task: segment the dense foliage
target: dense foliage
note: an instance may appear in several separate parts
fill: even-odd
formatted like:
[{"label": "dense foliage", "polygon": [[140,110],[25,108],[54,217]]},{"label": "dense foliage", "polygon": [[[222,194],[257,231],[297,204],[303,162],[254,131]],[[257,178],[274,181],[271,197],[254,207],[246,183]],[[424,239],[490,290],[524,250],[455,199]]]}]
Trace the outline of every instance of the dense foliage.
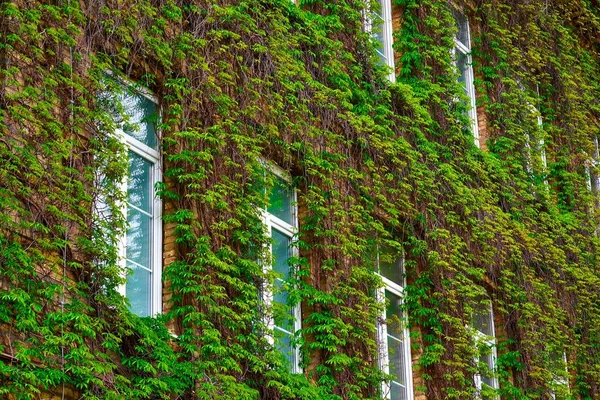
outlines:
[{"label": "dense foliage", "polygon": [[[502,396],[518,399],[548,398],[552,389],[559,398],[600,398],[600,278],[598,270],[597,199],[587,182],[598,173],[593,162],[594,140],[600,133],[599,10],[595,0],[485,0],[452,2],[470,18],[478,99],[489,137],[481,150],[474,146],[453,61],[455,26],[450,4],[436,0],[395,0],[394,8],[402,17],[393,35],[397,59],[397,83],[388,83],[385,69],[378,65],[374,41],[363,27],[364,2],[306,0],[297,5],[287,0],[217,1],[52,1],[17,0],[0,2],[0,328],[0,395],[30,400],[45,392],[91,399],[195,398],[200,399],[378,399],[383,375],[377,367],[376,319],[382,312],[372,293],[382,283],[373,272],[373,249],[383,245],[405,251],[408,283],[405,299],[417,369],[425,381],[417,390],[432,399],[473,398],[477,351],[468,328],[474,305],[491,298],[499,324],[498,367]],[[117,289],[124,275],[117,263],[117,241],[126,224],[118,209],[125,196],[118,189],[127,170],[125,148],[114,135],[114,119],[101,94],[122,90],[110,74],[149,88],[160,99],[164,182],[159,188],[165,207],[165,234],[176,237],[176,260],[164,266],[166,313],[153,319],[133,316]],[[292,174],[301,211],[292,299],[303,303],[303,328],[299,337],[305,374],[292,374],[267,338],[260,286],[273,277],[263,271],[265,238],[259,210],[267,205],[266,191],[273,184],[261,166],[260,159],[274,162]],[[557,377],[570,380],[570,393],[561,393]],[[95,210],[101,200],[108,212]]]}]

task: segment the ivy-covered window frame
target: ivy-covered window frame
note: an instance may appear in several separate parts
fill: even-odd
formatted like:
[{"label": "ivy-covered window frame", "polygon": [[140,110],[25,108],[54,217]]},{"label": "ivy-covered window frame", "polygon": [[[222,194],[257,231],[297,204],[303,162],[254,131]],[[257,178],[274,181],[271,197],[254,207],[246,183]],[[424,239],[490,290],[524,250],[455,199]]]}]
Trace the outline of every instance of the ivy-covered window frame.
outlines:
[{"label": "ivy-covered window frame", "polygon": [[499,383],[495,373],[496,369],[497,354],[496,335],[494,323],[493,310],[491,301],[483,301],[474,305],[474,312],[471,319],[472,334],[474,343],[477,348],[475,361],[478,371],[474,376],[474,380],[478,399],[496,399],[499,397],[494,393],[499,387]]},{"label": "ivy-covered window frame", "polygon": [[[535,176],[536,172],[533,166],[533,159],[539,157],[543,171],[538,171],[546,177],[547,165],[547,159],[545,149],[545,142],[543,137],[539,137],[537,141],[532,144],[531,136],[529,132],[526,132],[524,140],[525,140],[526,154],[526,170],[531,177]],[[528,108],[535,117],[537,122],[537,128],[539,132],[543,132],[543,120],[538,108],[531,104],[528,104]],[[548,180],[544,176],[544,183],[547,188],[548,186]]]},{"label": "ivy-covered window frame", "polygon": [[454,38],[454,59],[456,67],[459,73],[459,82],[463,86],[465,94],[468,99],[467,108],[467,112],[471,125],[470,129],[473,135],[475,146],[480,147],[478,127],[477,114],[476,95],[474,83],[474,73],[472,63],[470,29],[468,19],[464,13],[452,7],[453,16],[458,30]]},{"label": "ivy-covered window frame", "polygon": [[295,272],[289,258],[298,257],[298,249],[294,244],[298,230],[297,193],[291,182],[291,178],[284,170],[272,163],[260,160],[266,173],[273,179],[273,185],[269,194],[269,204],[266,209],[262,211],[262,217],[270,242],[268,250],[272,262],[264,264],[265,273],[274,273],[273,284],[266,283],[263,293],[263,300],[269,313],[266,317],[267,328],[274,334],[267,339],[276,346],[288,361],[291,373],[302,373],[300,362],[300,349],[296,342],[296,336],[301,328],[301,304],[289,305],[289,291],[286,286]]},{"label": "ivy-covered window frame", "polygon": [[598,168],[600,168],[600,156],[599,141],[597,136],[592,137],[592,143],[593,147],[592,152],[589,163],[586,167],[587,182],[588,188],[594,196],[595,204],[598,207],[598,203],[600,188],[600,178],[598,172]]},{"label": "ivy-covered window frame", "polygon": [[396,81],[393,42],[393,36],[392,13],[391,0],[373,0],[370,2],[371,8],[367,12],[365,20],[366,31],[371,33],[377,45],[376,51],[379,58],[380,64],[388,67],[389,71],[387,78],[392,83]]},{"label": "ivy-covered window frame", "polygon": [[[538,157],[541,162],[543,170],[539,172],[545,175],[548,168],[548,162],[546,156],[546,152],[544,138],[540,137],[532,146],[531,142],[531,138],[529,133],[525,133],[525,148],[527,152],[527,163],[526,168],[529,175],[533,177],[535,173],[533,166],[533,159]],[[541,131],[543,128],[543,122],[542,117],[535,106],[530,106],[532,113],[536,115],[537,123],[537,128]],[[548,187],[548,180],[544,177],[544,184]]]},{"label": "ivy-covered window frame", "polygon": [[552,379],[550,392],[550,396],[553,400],[562,399],[571,394],[570,391],[568,376],[569,377],[568,365],[566,352],[564,351],[558,354],[554,353],[549,353],[554,365],[559,366],[556,370],[552,372]]},{"label": "ivy-covered window frame", "polygon": [[127,228],[119,240],[118,256],[122,270],[127,271],[125,284],[119,286],[119,292],[128,299],[130,310],[140,316],[155,316],[162,312],[162,202],[156,192],[156,184],[161,181],[162,175],[160,145],[160,132],[155,125],[160,116],[157,99],[149,90],[120,78],[114,78],[123,86],[123,90],[117,94],[123,113],[129,120],[118,121],[115,135],[126,145],[128,157],[128,173],[120,186],[122,191],[127,194],[127,200],[120,205],[122,215],[127,219]]},{"label": "ivy-covered window frame", "polygon": [[410,341],[410,334],[406,322],[407,318],[406,314],[402,309],[402,303],[406,284],[403,253],[396,253],[392,250],[382,246],[377,251],[376,264],[376,272],[382,281],[383,287],[379,288],[376,293],[377,301],[385,305],[383,312],[377,323],[377,337],[379,348],[379,367],[386,374],[392,377],[390,381],[384,381],[382,385],[382,394],[384,399],[391,400],[409,399],[413,397],[412,372]]}]

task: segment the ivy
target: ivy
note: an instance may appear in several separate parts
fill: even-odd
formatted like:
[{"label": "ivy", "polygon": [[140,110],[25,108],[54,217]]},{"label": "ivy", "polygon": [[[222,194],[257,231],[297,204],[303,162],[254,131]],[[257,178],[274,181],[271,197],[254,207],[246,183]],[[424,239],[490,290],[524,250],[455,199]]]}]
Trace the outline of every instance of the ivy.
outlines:
[{"label": "ivy", "polygon": [[[425,380],[417,390],[432,398],[470,398],[475,394],[474,375],[482,368],[473,361],[480,353],[467,328],[477,303],[491,298],[499,322],[497,372],[502,397],[524,399],[598,397],[600,386],[597,201],[587,182],[599,172],[592,161],[599,129],[598,9],[586,1],[561,2],[465,1],[395,0],[393,7],[402,18],[394,33],[398,82],[389,83],[377,61],[374,39],[365,31],[362,1],[242,1],[236,4],[215,0],[193,4],[172,0],[159,3],[139,0],[132,2],[4,2],[0,4],[0,319],[0,394],[30,400],[45,392],[79,398],[381,399],[381,382],[388,378],[379,370],[376,325],[383,310],[373,294],[382,284],[372,265],[378,245],[405,251],[407,279],[404,301],[417,373]],[[121,77],[148,88],[159,98],[164,181],[156,188],[164,204],[164,238],[172,240],[163,266],[165,314],[143,319],[131,313],[118,289],[125,277],[117,256],[118,241],[127,226],[119,208],[127,196],[119,189],[127,172],[126,149],[115,135],[114,115],[124,110],[105,94],[122,90]],[[303,374],[290,374],[286,361],[270,342],[260,287],[274,278],[261,267],[270,261],[260,211],[267,208],[272,179],[266,177],[260,160],[269,160],[291,173],[299,198],[298,256],[291,260],[297,273],[287,284],[292,301],[303,303],[303,325],[295,340],[301,348]],[[470,18],[479,111],[487,125],[485,149],[474,146],[452,52],[456,30],[451,8],[458,8]]]}]

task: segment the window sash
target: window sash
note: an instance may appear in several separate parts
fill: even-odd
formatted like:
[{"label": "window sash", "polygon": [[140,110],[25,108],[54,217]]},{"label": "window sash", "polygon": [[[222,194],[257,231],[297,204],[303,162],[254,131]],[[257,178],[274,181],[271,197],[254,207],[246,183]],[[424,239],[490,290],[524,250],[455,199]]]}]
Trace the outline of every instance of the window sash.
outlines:
[{"label": "window sash", "polygon": [[[393,400],[409,399],[413,397],[412,378],[412,367],[410,345],[410,337],[408,328],[403,324],[400,338],[397,333],[388,328],[387,304],[383,309],[377,324],[377,339],[379,347],[379,368],[386,374],[400,374],[400,378],[403,382],[393,379],[389,381],[384,381],[381,388],[384,399]],[[401,284],[393,281],[380,274],[379,269],[380,255],[378,250],[377,259],[377,274],[382,280],[384,287],[380,288],[376,291],[376,300],[380,303],[386,305],[386,294],[396,297],[401,304],[404,293],[405,277],[403,276]],[[390,364],[398,355],[403,363],[398,371],[391,371]],[[397,355],[392,353],[394,349],[390,348],[389,341],[399,345],[403,354]],[[394,316],[403,321],[406,317],[405,312]],[[398,268],[402,268],[403,261],[399,261]]]},{"label": "window sash", "polygon": [[[478,128],[476,98],[474,83],[474,74],[472,64],[470,37],[470,31],[468,21],[465,15],[454,9],[453,14],[458,27],[460,23],[464,30],[463,35],[466,43],[460,40],[458,36],[454,37],[454,48],[455,64],[461,76],[464,76],[464,86],[465,92],[469,100],[467,114],[471,123],[471,129],[474,139],[474,144],[478,147],[480,147]],[[465,56],[465,62],[462,70],[459,65],[458,60],[460,55]],[[456,32],[459,36],[461,32]]]},{"label": "window sash", "polygon": [[592,193],[596,197],[594,202],[597,207],[598,197],[600,190],[600,182],[599,175],[597,170],[600,166],[600,158],[599,143],[598,139],[595,135],[593,138],[593,143],[594,147],[592,153],[590,163],[585,166],[586,172],[588,179],[588,188]]},{"label": "window sash", "polygon": [[[121,266],[124,271],[129,271],[126,276],[126,283],[119,287],[119,292],[124,296],[130,299],[130,310],[140,316],[154,316],[162,311],[162,202],[156,195],[155,184],[161,180],[160,152],[124,132],[122,128],[118,128],[115,132],[117,136],[127,147],[129,160],[131,154],[150,164],[148,181],[145,185],[147,190],[146,195],[149,200],[149,210],[145,210],[129,202],[129,195],[120,208],[128,223],[132,213],[137,213],[148,219],[146,232],[142,232],[142,240],[147,241],[147,253],[148,266],[128,257],[127,246],[127,240],[132,234],[130,225],[120,239],[118,254]],[[128,168],[128,173],[120,186],[122,192],[128,194],[130,174]],[[142,96],[156,104],[156,99],[137,89],[134,95]],[[133,298],[128,289],[138,290],[139,299]],[[135,280],[141,283],[140,288],[135,288]],[[139,275],[148,273],[145,277]]]},{"label": "window sash", "polygon": [[[526,155],[525,164],[525,168],[531,179],[533,180],[536,174],[543,174],[545,187],[548,188],[547,169],[547,159],[545,149],[545,142],[543,137],[539,137],[537,143],[531,144],[531,133],[527,130],[524,135],[524,143]],[[542,132],[543,128],[543,120],[537,107],[527,101],[528,110],[534,115],[536,119],[538,132]],[[534,168],[534,161],[541,161],[541,170],[539,171]]]},{"label": "window sash", "polygon": [[[271,344],[276,344],[278,348],[289,361],[292,373],[301,373],[302,369],[299,362],[300,358],[299,346],[291,344],[296,334],[301,328],[301,311],[300,304],[292,305],[284,304],[283,307],[289,307],[286,312],[291,318],[292,331],[289,326],[283,326],[277,325],[272,311],[266,317],[266,322],[268,329],[274,333],[267,338]],[[298,255],[298,249],[293,244],[294,237],[297,232],[297,207],[296,203],[297,199],[296,190],[290,186],[291,206],[291,223],[285,221],[269,212],[268,208],[261,211],[264,225],[265,224],[269,237],[272,241],[268,249],[270,254],[273,256],[273,230],[275,230],[288,239],[290,246],[288,250],[289,257],[294,257]],[[263,299],[267,309],[271,310],[275,300],[275,290],[281,290],[277,288],[277,282],[284,282],[290,275],[282,277],[276,277],[274,284],[265,284],[265,289],[263,295]],[[289,179],[281,169],[270,163],[262,162],[265,167],[266,173],[273,173],[277,179],[282,179],[282,181],[289,184]],[[264,266],[265,272],[273,270],[273,261]],[[290,268],[289,273],[294,273]]]},{"label": "window sash", "polygon": [[382,64],[390,67],[390,72],[387,77],[390,82],[395,82],[395,68],[393,44],[393,32],[392,19],[391,0],[378,0],[377,3],[381,6],[378,12],[374,10],[370,10],[370,16],[366,18],[365,24],[367,32],[371,32],[373,38],[381,45],[376,50]]},{"label": "window sash", "polygon": [[491,375],[488,377],[483,376],[479,373],[476,373],[474,377],[475,385],[477,393],[477,398],[481,399],[484,385],[493,389],[498,389],[499,385],[498,380],[495,374],[495,368],[497,359],[496,340],[496,336],[491,301],[485,305],[485,310],[474,310],[480,317],[484,315],[489,325],[487,330],[479,330],[472,322],[471,325],[473,332],[473,338],[475,342],[483,345],[489,348],[489,354],[476,357],[474,361],[478,364],[481,362],[485,363]]},{"label": "window sash", "polygon": [[568,379],[569,373],[566,352],[563,351],[560,356],[562,365],[564,368],[564,375],[560,375],[556,373],[553,373],[552,385],[554,388],[550,390],[550,397],[554,400],[558,397],[556,391],[565,393],[570,394],[569,380]]}]

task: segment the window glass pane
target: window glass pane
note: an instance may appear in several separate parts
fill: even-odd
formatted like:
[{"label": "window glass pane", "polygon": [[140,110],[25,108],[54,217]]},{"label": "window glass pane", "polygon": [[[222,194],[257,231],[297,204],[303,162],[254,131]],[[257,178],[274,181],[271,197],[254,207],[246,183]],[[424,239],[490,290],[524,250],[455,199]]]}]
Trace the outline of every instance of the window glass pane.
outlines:
[{"label": "window glass pane", "polygon": [[156,104],[144,96],[138,93],[126,93],[121,94],[121,102],[124,108],[125,114],[129,117],[129,121],[122,126],[123,131],[128,135],[136,139],[154,149],[158,151],[158,143],[155,128],[155,123],[158,117],[158,110]]},{"label": "window glass pane", "polygon": [[294,321],[293,308],[288,305],[288,301],[289,296],[287,291],[281,290],[282,281],[277,279],[276,286],[276,291],[274,295],[274,302],[284,309],[282,313],[276,313],[274,317],[274,321],[276,326],[287,331],[294,332]]},{"label": "window glass pane", "polygon": [[391,390],[390,400],[409,400],[406,387],[401,385],[396,382],[392,381],[390,385],[390,392]]},{"label": "window glass pane", "polygon": [[382,51],[378,50],[377,49],[377,54],[379,58],[381,64],[383,65],[387,65],[388,63],[388,59],[386,55]]},{"label": "window glass pane", "polygon": [[386,303],[386,309],[387,331],[388,335],[393,336],[399,339],[402,338],[402,329],[401,318],[402,314],[401,309],[401,298],[387,290],[385,291]]},{"label": "window glass pane", "polygon": [[269,203],[268,212],[287,223],[293,226],[293,192],[291,187],[286,181],[279,177],[274,177],[274,184],[269,197]]},{"label": "window glass pane", "polygon": [[379,57],[381,64],[388,65],[389,62],[388,57],[390,57],[386,53],[386,41],[389,40],[385,31],[386,27],[386,18],[385,11],[384,0],[378,2],[377,9],[373,10],[371,14],[371,30],[373,37],[377,43],[376,51]]},{"label": "window glass pane", "polygon": [[379,44],[379,48],[383,50],[384,38],[383,30],[384,28],[384,20],[382,14],[378,11],[372,13],[373,36]]},{"label": "window glass pane", "polygon": [[276,290],[274,294],[274,301],[277,303],[285,305],[288,304],[288,296],[289,298],[287,291],[283,290],[282,291],[284,282],[282,279],[276,278],[275,281],[275,286]]},{"label": "window glass pane", "polygon": [[463,87],[468,97],[469,94],[467,88],[467,69],[469,68],[467,55],[463,53],[458,49],[456,50],[457,58],[457,67],[459,71],[459,77],[458,81]]},{"label": "window glass pane", "polygon": [[152,163],[135,153],[131,151],[129,153],[129,174],[127,194],[129,203],[151,214],[153,197],[152,176]]},{"label": "window glass pane", "polygon": [[406,376],[406,370],[409,361],[406,358],[406,344],[403,339],[403,332],[400,319],[401,315],[400,303],[401,301],[400,297],[390,292],[386,291],[386,299],[388,303],[386,315],[387,319],[388,364],[389,372],[393,377],[390,383],[391,399],[407,399]]},{"label": "window glass pane", "polygon": [[[407,386],[407,381],[410,368],[410,359],[407,359],[408,347],[408,343],[405,339],[403,324],[402,297],[387,289],[385,290],[386,310],[386,322],[385,330],[387,335],[386,339],[387,343],[387,363],[388,373],[392,376],[389,386],[389,398],[392,400],[400,399],[405,400],[409,400],[409,394]],[[380,253],[380,266],[382,274],[387,278],[392,280],[397,283],[402,283],[402,257],[390,249],[390,251]],[[388,255],[387,259],[384,255]]]},{"label": "window glass pane", "polygon": [[129,207],[127,217],[129,226],[126,235],[126,257],[127,259],[147,268],[151,268],[152,228],[152,218],[146,214],[131,207]]},{"label": "window glass pane", "polygon": [[600,160],[599,151],[598,138],[594,136],[593,141],[594,146],[592,156],[592,168],[588,168],[589,173],[590,185],[591,190],[594,195],[598,196],[600,191],[599,178],[597,170],[600,166],[599,162]]},{"label": "window glass pane", "polygon": [[376,50],[379,56],[381,61],[384,65],[387,64],[387,57],[385,56],[384,29],[384,21],[382,15],[378,12],[372,12],[372,33],[377,45]]},{"label": "window glass pane", "polygon": [[491,355],[491,349],[489,349],[490,352],[487,354],[483,354],[480,358],[481,362],[487,366],[487,371],[484,371],[481,378],[483,383],[493,388],[495,385],[492,375],[494,367],[494,362],[492,354]]},{"label": "window glass pane", "polygon": [[273,270],[280,274],[281,278],[285,279],[289,278],[290,268],[288,261],[290,254],[290,237],[275,229],[272,229],[272,244]]},{"label": "window glass pane", "polygon": [[272,228],[272,246],[273,270],[280,274],[275,280],[275,285],[274,302],[279,304],[284,308],[285,312],[281,315],[275,315],[275,325],[289,331],[293,331],[293,323],[294,319],[293,312],[293,308],[288,305],[288,292],[283,289],[284,281],[290,277],[290,267],[288,261],[290,254],[290,238],[286,235]]},{"label": "window glass pane", "polygon": [[456,39],[460,42],[465,46],[470,49],[469,30],[468,21],[465,15],[457,11],[458,10],[453,10],[455,21],[458,31],[456,37]]},{"label": "window glass pane", "polygon": [[493,324],[491,308],[489,303],[477,304],[472,317],[472,325],[475,329],[488,336],[493,336],[494,332],[493,328]]},{"label": "window glass pane", "polygon": [[128,262],[126,266],[132,270],[127,277],[126,292],[126,296],[129,300],[130,304],[130,308],[132,312],[140,316],[151,316],[151,271]]},{"label": "window glass pane", "polygon": [[401,286],[404,286],[404,277],[403,258],[402,254],[399,254],[394,250],[388,247],[381,247],[379,254],[379,271],[381,275],[393,282]]},{"label": "window glass pane", "polygon": [[278,349],[287,359],[291,366],[296,366],[296,357],[295,348],[292,343],[292,334],[276,328],[275,331],[277,341],[277,345]]},{"label": "window glass pane", "polygon": [[400,385],[404,385],[405,383],[404,371],[406,364],[405,356],[404,351],[404,346],[403,342],[392,337],[388,337],[389,366],[389,372],[394,378],[393,380]]}]

